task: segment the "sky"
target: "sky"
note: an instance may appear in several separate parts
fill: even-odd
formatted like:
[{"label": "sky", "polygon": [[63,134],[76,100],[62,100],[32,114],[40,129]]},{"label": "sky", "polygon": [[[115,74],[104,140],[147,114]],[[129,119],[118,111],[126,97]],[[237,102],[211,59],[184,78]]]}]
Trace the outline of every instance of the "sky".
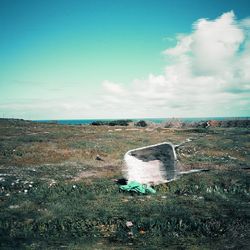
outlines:
[{"label": "sky", "polygon": [[0,0],[0,117],[17,118],[37,120],[41,119],[150,118],[185,117],[231,117],[250,116],[250,0],[212,0],[208,1],[192,0],[47,0],[40,1],[28,0]]}]

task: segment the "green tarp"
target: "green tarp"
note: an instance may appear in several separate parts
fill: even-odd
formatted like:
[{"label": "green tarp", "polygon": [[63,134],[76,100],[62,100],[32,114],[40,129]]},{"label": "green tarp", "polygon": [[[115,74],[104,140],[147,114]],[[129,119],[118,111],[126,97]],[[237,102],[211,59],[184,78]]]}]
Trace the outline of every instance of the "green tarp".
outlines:
[{"label": "green tarp", "polygon": [[121,188],[119,189],[123,191],[134,192],[144,194],[153,194],[157,192],[154,189],[147,185],[143,184],[141,184],[135,181],[132,181],[130,182],[126,185],[122,185],[118,188]]}]

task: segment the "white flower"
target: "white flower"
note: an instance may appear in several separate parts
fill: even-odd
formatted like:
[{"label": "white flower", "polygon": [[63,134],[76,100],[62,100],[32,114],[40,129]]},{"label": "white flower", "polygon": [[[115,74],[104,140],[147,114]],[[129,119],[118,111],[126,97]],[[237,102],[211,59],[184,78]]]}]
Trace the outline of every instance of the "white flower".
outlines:
[{"label": "white flower", "polygon": [[129,227],[133,226],[133,223],[131,221],[127,221],[126,224],[127,227]]}]

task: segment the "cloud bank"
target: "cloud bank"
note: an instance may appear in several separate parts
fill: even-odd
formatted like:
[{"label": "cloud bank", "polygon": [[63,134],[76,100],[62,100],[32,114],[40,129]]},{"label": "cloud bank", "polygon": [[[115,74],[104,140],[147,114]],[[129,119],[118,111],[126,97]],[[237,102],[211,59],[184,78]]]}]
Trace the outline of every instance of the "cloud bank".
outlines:
[{"label": "cloud bank", "polygon": [[[176,45],[163,51],[161,55],[165,58],[166,66],[161,76],[151,73],[144,79],[135,79],[128,85],[121,83],[112,82],[112,78],[104,81],[96,92],[88,92],[84,85],[76,88],[72,83],[68,92],[68,96],[61,96],[56,88],[57,96],[54,96],[55,89],[37,90],[44,99],[21,97],[17,99],[11,99],[7,102],[0,104],[0,112],[10,114],[14,117],[29,119],[57,119],[92,118],[124,118],[163,117],[197,117],[220,116],[250,116],[250,17],[239,21],[232,11],[223,14],[214,20],[200,19],[194,23],[190,34],[179,34],[175,37]],[[56,85],[63,87],[62,83]],[[54,91],[52,96],[50,91]]]},{"label": "cloud bank", "polygon": [[102,96],[97,104],[104,113],[108,113],[118,117],[174,117],[217,116],[250,116],[250,17],[242,20],[237,20],[233,11],[224,14],[214,20],[200,19],[194,23],[190,34],[178,34],[176,37],[176,45],[162,52],[166,60],[166,66],[163,74],[159,75],[150,74],[146,79],[136,79],[128,86],[105,80],[102,85],[103,91]]}]

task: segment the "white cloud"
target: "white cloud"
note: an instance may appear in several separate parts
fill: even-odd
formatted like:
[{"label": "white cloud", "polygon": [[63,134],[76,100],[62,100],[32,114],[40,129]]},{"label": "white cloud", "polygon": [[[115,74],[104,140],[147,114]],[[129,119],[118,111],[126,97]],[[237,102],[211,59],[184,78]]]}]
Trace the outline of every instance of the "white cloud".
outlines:
[{"label": "white cloud", "polygon": [[[0,103],[0,110],[2,110],[1,115],[5,117],[10,117],[10,118],[14,117],[28,119],[79,119],[79,117],[88,118],[92,118],[87,115],[92,111],[93,106],[89,105],[89,102],[84,102],[81,100],[63,99],[59,98],[55,99],[30,99],[24,98],[26,99],[19,98],[18,100],[14,100],[3,103]],[[4,114],[8,114],[7,116]]]},{"label": "white cloud", "polygon": [[116,105],[109,107],[111,112],[119,110],[125,117],[131,117],[131,110],[133,110],[133,115],[139,117],[154,117],[159,116],[163,117],[174,116],[224,116],[250,115],[250,44],[249,27],[250,19],[237,20],[232,10],[222,15],[214,20],[200,19],[193,24],[193,31],[189,34],[176,35],[177,43],[175,47],[166,49],[163,53],[170,62],[166,67],[164,73],[161,75],[150,74],[146,79],[135,79],[126,89],[119,84],[106,81],[102,84],[105,90],[103,100],[105,99],[104,105],[108,105],[109,102]]},{"label": "white cloud", "polygon": [[178,35],[177,38],[177,45],[175,47],[165,50],[165,52],[163,52],[167,55],[174,56],[181,56],[190,51],[190,47],[193,41],[192,36],[188,35]]},{"label": "white cloud", "polygon": [[197,22],[195,26],[195,32],[192,34],[193,38],[192,48],[193,56],[193,68],[202,74],[220,74],[224,71],[234,67],[234,63],[236,62],[237,58],[237,54],[238,50],[244,39],[244,32],[235,21],[233,12],[229,12],[222,15],[221,17],[214,21],[210,21],[202,19]]},{"label": "white cloud", "polygon": [[116,94],[120,95],[125,94],[125,90],[121,87],[122,86],[116,83],[110,82],[112,81],[105,80],[102,84],[102,85],[105,91],[106,90],[108,92],[113,93],[111,94]]},{"label": "white cloud", "polygon": [[46,96],[44,100],[34,100],[18,101],[0,104],[0,110],[18,117],[38,119],[87,118],[105,118],[163,117],[228,116],[250,116],[250,17],[238,21],[232,11],[222,15],[215,20],[199,19],[192,25],[192,31],[188,34],[178,34],[176,37],[177,45],[162,52],[166,58],[167,64],[162,74],[158,75],[151,73],[144,79],[135,79],[128,85],[118,83],[107,80],[103,81],[99,93],[89,93],[80,90],[69,92],[70,96],[59,96],[56,100],[50,96]]}]

